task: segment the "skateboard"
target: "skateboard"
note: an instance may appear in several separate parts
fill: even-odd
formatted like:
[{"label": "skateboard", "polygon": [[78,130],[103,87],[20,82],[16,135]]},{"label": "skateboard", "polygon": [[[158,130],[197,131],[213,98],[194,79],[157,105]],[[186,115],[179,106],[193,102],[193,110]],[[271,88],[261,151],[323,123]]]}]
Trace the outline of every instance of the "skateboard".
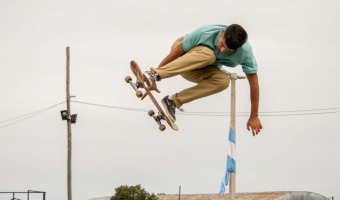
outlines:
[{"label": "skateboard", "polygon": [[136,82],[133,82],[131,77],[127,76],[125,79],[126,82],[130,84],[135,91],[138,98],[140,98],[143,96],[143,92],[138,89],[143,89],[151,100],[153,104],[154,104],[158,111],[158,112],[157,116],[154,111],[155,110],[149,110],[148,115],[154,119],[159,126],[159,130],[163,131],[167,128],[166,127],[162,122],[163,120],[167,122],[168,124],[173,130],[177,131],[179,130],[177,125],[169,118],[155,98],[151,92],[146,85],[145,81],[144,80],[144,76],[139,66],[136,62],[132,60],[130,63],[130,68],[133,73],[136,77]]}]

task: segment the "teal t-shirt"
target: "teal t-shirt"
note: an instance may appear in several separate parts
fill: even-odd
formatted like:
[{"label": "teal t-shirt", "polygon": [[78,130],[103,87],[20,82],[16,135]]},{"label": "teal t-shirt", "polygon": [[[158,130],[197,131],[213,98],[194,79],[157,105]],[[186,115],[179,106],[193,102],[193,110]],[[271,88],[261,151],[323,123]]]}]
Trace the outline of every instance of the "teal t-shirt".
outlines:
[{"label": "teal t-shirt", "polygon": [[229,26],[225,25],[220,25],[209,25],[203,26],[195,30],[189,34],[185,36],[184,40],[182,41],[182,45],[185,52],[187,52],[193,47],[201,45],[206,46],[211,49],[214,53],[216,57],[215,63],[211,64],[218,67],[222,67],[222,65],[229,67],[236,67],[237,65],[241,65],[244,73],[253,74],[257,72],[258,66],[252,51],[252,47],[247,40],[244,45],[239,48],[233,51],[229,52],[220,52],[217,47],[218,40],[220,36],[222,29],[225,29]]}]

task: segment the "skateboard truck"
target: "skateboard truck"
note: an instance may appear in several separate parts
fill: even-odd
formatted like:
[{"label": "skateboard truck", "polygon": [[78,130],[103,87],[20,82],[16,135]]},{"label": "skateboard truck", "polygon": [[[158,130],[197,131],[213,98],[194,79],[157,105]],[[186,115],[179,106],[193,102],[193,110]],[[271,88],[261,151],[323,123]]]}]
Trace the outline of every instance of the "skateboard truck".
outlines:
[{"label": "skateboard truck", "polygon": [[129,76],[128,75],[125,79],[126,82],[129,83],[136,92],[136,96],[139,98],[141,98],[143,96],[143,92],[139,90],[139,88],[143,88],[142,84],[139,83],[137,79],[136,83],[131,80],[133,79]]},{"label": "skateboard truck", "polygon": [[149,116],[154,118],[154,119],[157,123],[159,125],[159,129],[162,131],[163,131],[167,128],[166,127],[165,125],[161,123],[161,120],[165,120],[163,116],[159,113],[157,114],[159,115],[155,115],[155,112],[153,110],[149,110],[148,114]]}]

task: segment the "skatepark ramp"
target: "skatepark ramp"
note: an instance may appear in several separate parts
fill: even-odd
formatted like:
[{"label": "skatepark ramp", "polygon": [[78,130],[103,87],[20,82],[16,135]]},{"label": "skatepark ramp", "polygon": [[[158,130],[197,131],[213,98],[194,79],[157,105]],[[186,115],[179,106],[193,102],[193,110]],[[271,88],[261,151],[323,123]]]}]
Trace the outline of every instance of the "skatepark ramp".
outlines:
[{"label": "skatepark ramp", "polygon": [[[245,193],[236,193],[235,198],[235,200],[332,200],[332,198],[328,198],[319,194],[314,193],[310,192],[296,191],[281,191],[279,192],[267,192]],[[180,197],[177,193],[172,195],[158,195],[159,199],[160,200],[227,200],[229,199],[228,194],[222,195],[222,196],[218,194],[181,194]],[[90,199],[91,200],[110,200],[110,197],[100,197],[102,198],[98,198]]]},{"label": "skatepark ramp", "polygon": [[[235,198],[235,200],[330,200],[330,199],[321,195],[315,193],[309,192],[295,192],[284,191],[280,192],[268,192],[246,193],[236,193]],[[194,194],[190,195],[181,195],[180,199],[183,200],[227,200],[229,199],[228,194],[226,194],[222,196],[218,194]],[[160,200],[179,200],[178,195],[163,195],[165,196],[160,195]]]}]

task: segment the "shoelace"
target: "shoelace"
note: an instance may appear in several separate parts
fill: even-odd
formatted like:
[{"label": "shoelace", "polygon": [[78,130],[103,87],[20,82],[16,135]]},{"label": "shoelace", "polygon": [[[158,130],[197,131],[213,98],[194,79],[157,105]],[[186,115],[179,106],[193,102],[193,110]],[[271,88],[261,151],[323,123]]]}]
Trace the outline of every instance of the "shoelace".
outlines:
[{"label": "shoelace", "polygon": [[158,77],[156,73],[152,71],[146,71],[146,72],[149,76],[151,80],[152,78],[153,83],[154,82],[158,81]]}]

